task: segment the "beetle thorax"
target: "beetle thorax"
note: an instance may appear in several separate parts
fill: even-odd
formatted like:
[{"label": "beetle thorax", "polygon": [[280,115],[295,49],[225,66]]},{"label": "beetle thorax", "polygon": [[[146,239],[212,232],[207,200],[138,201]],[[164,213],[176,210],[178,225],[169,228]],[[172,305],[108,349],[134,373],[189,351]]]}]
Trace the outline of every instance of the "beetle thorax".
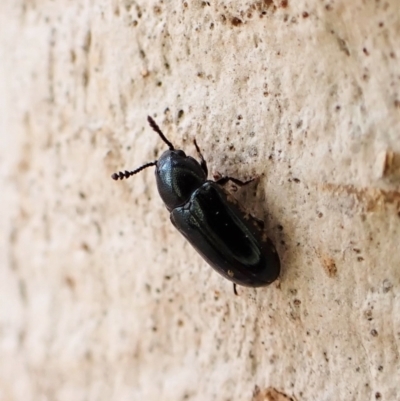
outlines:
[{"label": "beetle thorax", "polygon": [[194,158],[187,156],[182,150],[166,150],[158,160],[155,172],[158,190],[161,197],[166,206],[169,211],[186,203],[194,191],[200,187],[205,182],[207,178],[204,171],[199,163]]}]

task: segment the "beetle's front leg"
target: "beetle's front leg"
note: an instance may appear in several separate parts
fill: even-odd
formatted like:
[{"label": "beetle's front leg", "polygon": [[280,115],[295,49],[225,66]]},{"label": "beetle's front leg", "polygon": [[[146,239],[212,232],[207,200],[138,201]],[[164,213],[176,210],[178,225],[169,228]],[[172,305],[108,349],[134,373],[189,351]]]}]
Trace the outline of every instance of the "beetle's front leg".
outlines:
[{"label": "beetle's front leg", "polygon": [[226,176],[220,178],[215,181],[218,185],[222,186],[226,184],[229,180],[239,186],[243,186],[248,184],[255,180],[257,178],[253,178],[247,181],[242,181],[232,177]]},{"label": "beetle's front leg", "polygon": [[208,169],[207,164],[203,156],[197,143],[195,139],[194,140],[194,144],[196,148],[198,154],[200,158],[200,164],[202,168],[205,173],[206,177],[208,176]]}]

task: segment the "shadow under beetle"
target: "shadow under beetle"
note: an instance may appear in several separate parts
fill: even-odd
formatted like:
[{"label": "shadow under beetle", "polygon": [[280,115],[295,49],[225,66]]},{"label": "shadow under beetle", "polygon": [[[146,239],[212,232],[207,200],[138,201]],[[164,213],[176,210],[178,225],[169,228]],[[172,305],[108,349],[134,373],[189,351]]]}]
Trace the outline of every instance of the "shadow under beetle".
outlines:
[{"label": "shadow under beetle", "polygon": [[200,163],[180,150],[175,148],[172,144],[164,135],[154,120],[149,115],[148,122],[153,129],[169,147],[158,160],[143,165],[135,170],[116,173],[111,176],[115,180],[127,178],[151,166],[156,166],[155,174],[159,194],[170,213],[170,219],[172,223],[210,265],[219,273],[227,279],[234,283],[234,291],[236,295],[236,285],[251,287],[259,287],[268,285],[278,278],[280,271],[280,259],[273,243],[265,234],[256,219],[242,210],[235,199],[221,187],[229,181],[241,186],[253,180],[245,182],[229,177],[223,177],[215,181],[207,180],[208,170],[207,165],[195,140],[195,146],[200,158]]}]

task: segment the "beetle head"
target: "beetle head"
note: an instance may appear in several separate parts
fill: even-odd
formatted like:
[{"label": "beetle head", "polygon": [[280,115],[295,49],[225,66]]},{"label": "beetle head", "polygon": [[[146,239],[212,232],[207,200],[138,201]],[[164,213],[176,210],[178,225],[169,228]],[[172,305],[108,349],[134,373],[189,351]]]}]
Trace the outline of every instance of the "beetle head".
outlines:
[{"label": "beetle head", "polygon": [[144,169],[151,166],[156,166],[155,172],[158,190],[161,197],[166,206],[169,211],[185,203],[193,192],[203,184],[207,178],[207,174],[203,167],[193,158],[187,155],[181,150],[175,149],[171,142],[167,139],[153,119],[148,115],[148,122],[153,129],[169,147],[169,150],[165,151],[157,161],[147,163],[132,171],[127,171],[115,173],[111,176],[115,180],[121,179],[126,179],[138,173]]},{"label": "beetle head", "polygon": [[181,150],[166,150],[158,160],[155,173],[159,194],[169,211],[186,203],[194,191],[202,185],[206,180],[206,175],[200,164],[193,158],[187,155]]}]

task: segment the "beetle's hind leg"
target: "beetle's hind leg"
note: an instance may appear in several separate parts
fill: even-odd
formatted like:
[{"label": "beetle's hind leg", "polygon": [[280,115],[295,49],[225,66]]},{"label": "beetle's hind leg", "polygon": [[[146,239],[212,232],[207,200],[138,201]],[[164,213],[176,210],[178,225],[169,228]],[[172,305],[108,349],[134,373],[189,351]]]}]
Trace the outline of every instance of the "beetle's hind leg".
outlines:
[{"label": "beetle's hind leg", "polygon": [[237,287],[236,283],[233,283],[233,290],[235,295],[238,296],[239,295],[237,291]]},{"label": "beetle's hind leg", "polygon": [[197,143],[195,139],[194,140],[194,144],[196,148],[196,150],[200,158],[200,164],[202,168],[205,173],[206,177],[208,176],[208,169],[207,164],[203,156]]}]

